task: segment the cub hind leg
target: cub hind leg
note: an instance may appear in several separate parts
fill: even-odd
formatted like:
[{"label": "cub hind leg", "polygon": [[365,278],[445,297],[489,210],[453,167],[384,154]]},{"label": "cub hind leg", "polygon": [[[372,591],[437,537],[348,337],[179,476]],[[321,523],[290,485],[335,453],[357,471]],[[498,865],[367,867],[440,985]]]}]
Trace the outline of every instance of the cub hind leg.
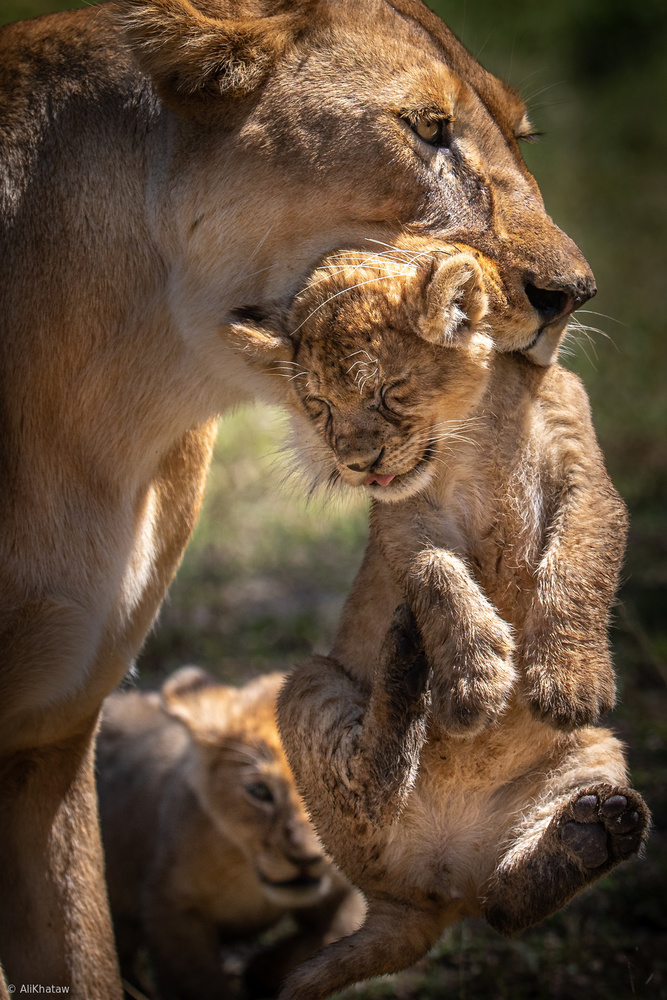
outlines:
[{"label": "cub hind leg", "polygon": [[320,1000],[360,980],[400,970],[423,956],[440,936],[446,918],[437,902],[422,900],[423,905],[401,898],[402,884],[396,887],[392,870],[386,866],[384,850],[416,778],[420,754],[426,735],[430,673],[415,620],[406,605],[398,607],[379,655],[371,691],[364,690],[334,659],[316,656],[297,667],[280,694],[278,712],[281,735],[291,765],[318,832],[329,854],[366,894],[369,908],[364,923],[355,933],[329,945],[291,974],[280,995],[281,1000]]},{"label": "cub hind leg", "polygon": [[335,859],[337,845],[349,860],[347,833],[369,825],[390,824],[398,815],[416,777],[420,752],[426,736],[426,717],[430,701],[429,686],[430,672],[414,617],[406,605],[400,605],[394,615],[377,661],[371,691],[364,690],[337,661],[317,655],[297,666],[281,691],[278,704],[278,719],[281,737],[300,791],[306,801],[318,832]]},{"label": "cub hind leg", "polygon": [[651,815],[640,794],[625,785],[625,769],[620,744],[605,730],[582,730],[583,737],[598,739],[583,750],[584,760],[592,754],[599,760],[607,758],[608,767],[566,769],[546,776],[543,796],[524,817],[514,833],[512,845],[499,862],[486,893],[485,917],[493,927],[505,934],[515,934],[535,924],[555,912],[582,889],[606,874],[620,862],[637,854],[647,839]]}]

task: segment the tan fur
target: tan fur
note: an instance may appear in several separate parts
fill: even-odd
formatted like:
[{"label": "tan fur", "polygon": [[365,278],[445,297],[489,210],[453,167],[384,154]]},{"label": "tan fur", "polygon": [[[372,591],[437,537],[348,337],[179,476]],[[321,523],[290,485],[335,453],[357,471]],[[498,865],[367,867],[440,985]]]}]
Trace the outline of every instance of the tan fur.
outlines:
[{"label": "tan fur", "polygon": [[[95,714],[136,655],[179,562],[199,508],[218,415],[245,399],[285,399],[284,385],[254,372],[229,343],[229,321],[239,309],[258,314],[276,300],[287,303],[321,254],[339,245],[394,246],[406,228],[464,244],[495,259],[504,321],[498,343],[548,364],[571,310],[594,292],[593,277],[579,251],[550,220],[516,143],[526,129],[524,105],[513,91],[485,73],[426,6],[413,0],[119,0],[115,3],[8,26],[0,31],[0,259],[3,271],[0,283],[0,633],[0,774],[29,768],[37,797],[54,805],[41,813],[22,786],[3,778],[0,891],[0,961],[16,986],[36,979],[70,986],[72,997],[119,997],[121,988],[113,966],[90,773],[68,749],[72,740],[92,738]],[[433,118],[445,120],[448,148],[434,149],[413,130]],[[63,787],[88,803],[72,828],[64,818]],[[68,886],[81,886],[74,913]],[[44,906],[46,884],[56,910]]]},{"label": "tan fur", "polygon": [[[320,445],[308,455],[323,462],[320,480],[367,487],[372,494],[371,537],[330,658],[316,657],[297,668],[281,694],[278,717],[290,761],[325,847],[368,898],[369,916],[358,935],[327,950],[289,978],[284,1000],[319,1000],[361,978],[404,968],[434,944],[444,927],[462,916],[484,914],[499,930],[517,932],[554,911],[581,888],[639,849],[647,832],[648,812],[640,796],[628,788],[622,747],[608,731],[591,727],[613,702],[614,684],[606,632],[625,542],[626,510],[607,476],[591,423],[588,401],[578,378],[557,366],[541,369],[493,350],[494,314],[483,312],[484,261],[452,249],[451,256],[420,241],[399,265],[349,252],[323,261],[271,340],[257,328],[240,324],[235,333],[257,364],[288,366],[290,391]],[[393,610],[406,599],[413,613]]]},{"label": "tan fur", "polygon": [[264,994],[275,989],[289,969],[325,944],[356,929],[363,917],[363,902],[324,856],[298,794],[278,736],[275,718],[276,699],[284,675],[266,675],[237,690],[219,684],[201,670],[184,668],[168,678],[160,694],[132,692],[113,695],[106,701],[98,744],[98,788],[109,894],[123,972],[128,982],[136,981],[134,962],[139,946],[147,945],[159,992],[188,1000],[221,1000],[230,988],[221,963],[219,943],[252,937],[291,913],[298,923],[293,937],[256,959],[250,971],[255,985],[262,970]]}]

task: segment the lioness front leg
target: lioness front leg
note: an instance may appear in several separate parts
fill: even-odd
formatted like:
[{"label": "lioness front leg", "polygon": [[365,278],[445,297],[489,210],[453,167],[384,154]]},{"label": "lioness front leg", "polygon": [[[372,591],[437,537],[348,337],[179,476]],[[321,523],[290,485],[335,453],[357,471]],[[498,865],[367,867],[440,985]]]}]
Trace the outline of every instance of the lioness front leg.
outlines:
[{"label": "lioness front leg", "polygon": [[[343,853],[349,862],[348,850],[363,850],[361,836],[371,822],[375,828],[391,823],[398,815],[416,777],[420,752],[426,735],[429,666],[425,658],[413,615],[404,604],[396,610],[381,650],[370,692],[363,690],[334,659],[316,656],[296,667],[279,695],[278,720],[283,743],[300,791],[308,805],[318,833],[335,860]],[[346,863],[345,872],[354,877]]]},{"label": "lioness front leg", "polygon": [[0,783],[2,807],[0,826],[0,960],[7,982],[15,986],[17,995],[35,983],[58,985],[75,1000],[120,1000],[122,992],[104,881],[104,863],[98,825],[94,773],[94,735],[97,722],[95,718],[81,724],[81,733],[51,746],[20,750],[0,760]]}]

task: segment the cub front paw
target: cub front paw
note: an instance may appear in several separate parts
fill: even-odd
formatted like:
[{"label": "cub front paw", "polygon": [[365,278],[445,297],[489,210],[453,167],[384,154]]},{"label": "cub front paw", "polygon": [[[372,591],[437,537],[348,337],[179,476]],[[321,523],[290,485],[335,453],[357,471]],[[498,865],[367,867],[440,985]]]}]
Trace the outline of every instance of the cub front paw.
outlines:
[{"label": "cub front paw", "polygon": [[426,644],[427,657],[433,664],[433,715],[452,736],[472,737],[500,715],[507,705],[517,679],[517,675],[512,658],[514,646],[510,627],[496,616],[492,622],[473,629],[465,641],[439,648],[429,654],[429,643]]},{"label": "cub front paw", "polygon": [[568,657],[564,656],[559,660],[546,661],[546,665],[530,666],[526,671],[527,699],[532,712],[538,718],[558,728],[571,729],[594,724],[613,706],[615,699],[615,683],[613,673],[609,666],[595,672],[583,670],[580,658],[574,665]]}]

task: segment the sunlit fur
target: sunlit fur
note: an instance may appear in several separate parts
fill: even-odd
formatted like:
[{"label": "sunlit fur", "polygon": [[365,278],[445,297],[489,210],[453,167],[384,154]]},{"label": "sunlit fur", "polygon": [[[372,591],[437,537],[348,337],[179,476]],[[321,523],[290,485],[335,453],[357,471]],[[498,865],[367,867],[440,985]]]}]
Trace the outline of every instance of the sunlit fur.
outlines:
[{"label": "sunlit fur", "polygon": [[[522,160],[517,139],[526,133],[525,108],[518,94],[485,71],[420,0],[117,0],[4,27],[0,30],[0,432],[0,791],[4,809],[0,833],[0,958],[9,982],[60,983],[80,997],[121,997],[105,895],[92,772],[92,741],[100,705],[135,659],[182,556],[199,510],[218,416],[246,399],[285,400],[284,381],[256,374],[230,344],[228,319],[238,308],[290,300],[322,254],[334,247],[394,245],[406,230],[465,243],[495,260],[508,319],[503,348],[529,351],[544,322],[527,297],[526,284],[592,289],[593,277],[581,253],[547,216],[537,185]],[[430,146],[415,132],[415,123],[434,108],[454,121],[449,148]]]},{"label": "sunlit fur", "polygon": [[[290,763],[327,851],[368,897],[369,915],[359,934],[326,950],[289,978],[282,1000],[319,1000],[359,979],[403,968],[425,954],[446,926],[466,915],[482,915],[503,932],[516,933],[555,911],[580,889],[641,848],[649,820],[642,798],[628,787],[623,748],[608,731],[594,726],[614,701],[614,681],[606,631],[625,544],[626,512],[606,473],[592,426],[587,397],[578,378],[558,366],[542,369],[495,351],[470,329],[458,327],[457,347],[433,345],[433,327],[421,328],[435,294],[444,331],[451,297],[461,301],[455,270],[407,268],[354,287],[352,271],[327,261],[324,281],[310,286],[289,318],[295,361],[306,374],[288,383],[305,407],[326,396],[333,416],[325,420],[312,410],[310,422],[338,472],[351,455],[362,461],[382,443],[378,469],[407,477],[427,440],[433,448],[432,473],[422,489],[390,501],[392,484],[373,487],[370,540],[329,658],[316,656],[297,667],[280,696],[279,720]],[[400,373],[410,387],[404,415],[396,427],[375,408],[383,387]],[[403,612],[391,621],[396,606],[407,600],[416,621]],[[437,421],[451,419],[463,430],[451,435]],[[341,442],[336,432],[339,409],[348,429]],[[354,353],[363,351],[362,364],[352,369]],[[582,837],[583,846],[575,850],[569,836]],[[421,433],[406,427],[420,419]]]},{"label": "sunlit fur", "polygon": [[124,978],[136,983],[135,961],[140,947],[147,946],[159,992],[188,1000],[219,1000],[231,989],[220,958],[219,942],[253,938],[291,913],[298,924],[292,937],[281,941],[280,951],[257,960],[271,975],[264,987],[269,993],[292,966],[322,945],[356,929],[363,915],[363,905],[340,874],[326,860],[298,794],[278,736],[275,715],[276,699],[284,675],[265,675],[237,689],[222,685],[197,668],[183,668],[167,680],[159,693],[131,691],[111,696],[106,702],[98,746],[97,777],[109,894]]},{"label": "sunlit fur", "polygon": [[529,702],[537,715],[564,726],[593,723],[613,704],[615,688],[605,630],[624,549],[626,519],[624,507],[608,478],[596,442],[585,393],[576,377],[557,366],[544,370],[494,350],[493,268],[481,257],[454,247],[436,250],[418,240],[410,252],[372,255],[343,250],[322,261],[287,313],[257,325],[237,324],[232,333],[250,361],[284,379],[296,414],[294,441],[315,481],[370,492],[372,534],[398,586],[408,595],[422,628],[427,654],[435,669],[434,700],[440,723],[451,732],[473,734],[504,709],[516,682],[515,659],[523,669]]}]

